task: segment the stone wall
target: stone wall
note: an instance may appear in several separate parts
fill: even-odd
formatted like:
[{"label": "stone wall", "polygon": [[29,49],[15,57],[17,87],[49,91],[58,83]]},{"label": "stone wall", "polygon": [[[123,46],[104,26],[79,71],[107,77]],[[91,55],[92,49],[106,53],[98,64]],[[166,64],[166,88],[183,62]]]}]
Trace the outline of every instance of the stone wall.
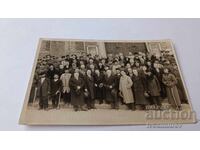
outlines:
[{"label": "stone wall", "polygon": [[104,43],[102,42],[90,42],[72,41],[48,41],[44,40],[43,42],[42,40],[40,51],[40,55],[41,57],[48,54],[55,56],[63,56],[72,54],[81,55],[84,53],[89,54],[89,53],[93,54],[97,54],[101,56],[102,57],[106,57],[106,53]]}]

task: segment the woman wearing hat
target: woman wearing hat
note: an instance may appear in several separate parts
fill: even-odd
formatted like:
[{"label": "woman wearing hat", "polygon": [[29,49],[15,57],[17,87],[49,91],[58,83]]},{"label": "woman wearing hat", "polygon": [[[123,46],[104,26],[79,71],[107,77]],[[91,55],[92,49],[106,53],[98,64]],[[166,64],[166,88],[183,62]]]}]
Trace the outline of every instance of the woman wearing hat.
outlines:
[{"label": "woman wearing hat", "polygon": [[162,81],[166,87],[167,95],[169,103],[176,109],[179,110],[181,109],[181,102],[178,91],[176,84],[177,86],[177,80],[175,76],[171,73],[170,74],[168,68],[166,68],[165,67],[163,76]]}]

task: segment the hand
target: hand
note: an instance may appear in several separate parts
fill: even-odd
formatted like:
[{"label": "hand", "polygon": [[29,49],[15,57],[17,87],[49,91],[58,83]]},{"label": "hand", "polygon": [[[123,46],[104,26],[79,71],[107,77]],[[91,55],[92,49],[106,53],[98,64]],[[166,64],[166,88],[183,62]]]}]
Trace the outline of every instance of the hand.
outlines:
[{"label": "hand", "polygon": [[149,93],[145,91],[144,94],[145,97],[149,97]]},{"label": "hand", "polygon": [[103,83],[100,83],[99,87],[101,87],[99,88],[103,87]]},{"label": "hand", "polygon": [[112,87],[113,86],[109,86],[110,90]]},{"label": "hand", "polygon": [[97,84],[95,84],[95,87],[97,87]]},{"label": "hand", "polygon": [[80,89],[82,87],[78,86],[77,85],[77,89]]}]

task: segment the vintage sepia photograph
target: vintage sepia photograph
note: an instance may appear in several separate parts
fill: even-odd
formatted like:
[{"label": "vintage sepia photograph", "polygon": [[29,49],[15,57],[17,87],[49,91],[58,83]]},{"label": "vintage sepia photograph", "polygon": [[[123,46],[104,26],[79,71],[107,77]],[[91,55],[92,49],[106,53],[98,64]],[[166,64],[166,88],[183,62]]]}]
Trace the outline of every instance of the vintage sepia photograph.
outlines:
[{"label": "vintage sepia photograph", "polygon": [[24,103],[23,109],[20,118],[19,123],[29,125],[141,125],[164,124],[175,124],[196,123],[196,117],[193,111],[184,81],[182,76],[173,44],[171,40],[137,41],[114,41],[92,40],[44,39],[40,39],[38,45],[36,56]]}]

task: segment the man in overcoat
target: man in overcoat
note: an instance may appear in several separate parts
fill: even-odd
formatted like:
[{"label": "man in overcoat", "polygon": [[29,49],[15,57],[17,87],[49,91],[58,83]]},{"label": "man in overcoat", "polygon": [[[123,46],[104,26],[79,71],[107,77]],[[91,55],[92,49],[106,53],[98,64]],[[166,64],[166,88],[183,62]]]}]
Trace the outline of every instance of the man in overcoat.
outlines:
[{"label": "man in overcoat", "polygon": [[78,71],[75,71],[78,69],[76,69],[69,81],[69,85],[71,90],[71,103],[73,106],[75,111],[79,111],[80,110],[84,111],[87,110],[83,108],[84,103],[85,104],[84,100],[85,84],[84,80],[80,75]]},{"label": "man in overcoat", "polygon": [[48,109],[48,97],[50,93],[50,83],[48,79],[47,80],[45,72],[42,72],[40,75],[40,79],[38,83],[38,88],[39,104],[39,109],[49,110]]},{"label": "man in overcoat", "polygon": [[119,109],[117,92],[119,87],[117,87],[116,83],[116,79],[114,75],[113,77],[111,70],[108,70],[107,69],[106,74],[105,78],[104,83],[106,94],[106,100],[111,104],[111,108],[114,109]]},{"label": "man in overcoat", "polygon": [[59,78],[59,76],[60,75],[56,74],[55,73],[54,78],[51,83],[51,94],[52,98],[51,96],[52,100],[52,104],[53,108],[57,108],[59,103],[59,101],[61,97],[62,86],[62,82]]}]

